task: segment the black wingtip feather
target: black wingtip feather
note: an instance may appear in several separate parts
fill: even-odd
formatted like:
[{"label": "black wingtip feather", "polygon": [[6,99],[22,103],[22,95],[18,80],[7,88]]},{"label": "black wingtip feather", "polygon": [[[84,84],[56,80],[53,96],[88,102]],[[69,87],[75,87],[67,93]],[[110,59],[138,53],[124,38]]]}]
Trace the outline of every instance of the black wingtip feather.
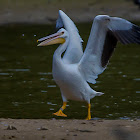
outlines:
[{"label": "black wingtip feather", "polygon": [[104,44],[103,51],[102,55],[101,60],[102,67],[105,67],[107,64],[116,46],[117,42],[117,38],[113,35],[112,31],[108,30],[106,36]]},{"label": "black wingtip feather", "polygon": [[117,30],[113,31],[114,34],[119,41],[123,44],[129,44],[133,43],[140,44],[140,27],[136,25],[133,24],[131,28],[128,30]]}]

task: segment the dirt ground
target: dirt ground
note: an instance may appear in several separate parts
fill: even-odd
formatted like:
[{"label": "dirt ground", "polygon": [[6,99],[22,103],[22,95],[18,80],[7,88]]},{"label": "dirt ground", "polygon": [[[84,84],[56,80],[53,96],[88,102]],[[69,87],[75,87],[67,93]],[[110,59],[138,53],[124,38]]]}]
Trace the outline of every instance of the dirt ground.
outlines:
[{"label": "dirt ground", "polygon": [[135,21],[139,21],[140,19],[140,8],[138,8],[138,5],[135,5],[132,0],[119,0],[115,1],[107,0],[78,0],[32,0],[28,1],[22,0],[18,1],[8,0],[3,0],[0,5],[0,25],[4,24],[17,23],[22,23],[43,24],[48,24],[55,23],[56,20],[58,16],[58,10],[60,9],[64,11],[74,22],[91,22],[96,15],[102,14],[106,14],[112,16],[116,16],[124,18],[128,20]]},{"label": "dirt ground", "polygon": [[10,140],[8,139],[17,140],[47,140],[86,140],[84,139],[91,140],[133,140],[140,140],[140,120],[93,120],[89,121],[83,120],[58,120],[54,119],[50,120],[46,119],[2,119],[1,117],[0,122],[0,140]]}]

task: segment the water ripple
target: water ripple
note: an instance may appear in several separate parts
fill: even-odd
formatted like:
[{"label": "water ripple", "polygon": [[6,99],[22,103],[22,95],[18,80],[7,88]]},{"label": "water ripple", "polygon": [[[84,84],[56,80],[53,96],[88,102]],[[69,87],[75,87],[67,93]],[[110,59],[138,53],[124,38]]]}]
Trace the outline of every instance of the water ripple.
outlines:
[{"label": "water ripple", "polygon": [[29,69],[7,69],[7,71],[11,71],[18,72],[27,72],[31,70]]},{"label": "water ripple", "polygon": [[46,87],[56,87],[56,85],[49,85]]},{"label": "water ripple", "polygon": [[13,75],[13,73],[0,73],[0,75],[6,76],[7,75]]},{"label": "water ripple", "polygon": [[135,81],[140,81],[140,78],[134,78],[136,79],[132,79]]},{"label": "water ripple", "polygon": [[52,73],[50,72],[38,72],[39,75],[52,75]]},{"label": "water ripple", "polygon": [[42,93],[47,93],[49,91],[41,90]]}]

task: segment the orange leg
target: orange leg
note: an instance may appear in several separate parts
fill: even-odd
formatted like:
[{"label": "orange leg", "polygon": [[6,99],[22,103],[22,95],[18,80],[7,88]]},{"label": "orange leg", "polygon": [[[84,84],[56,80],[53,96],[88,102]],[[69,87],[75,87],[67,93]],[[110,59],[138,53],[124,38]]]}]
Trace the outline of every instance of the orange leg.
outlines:
[{"label": "orange leg", "polygon": [[91,114],[90,110],[91,108],[91,104],[88,104],[88,115],[86,119],[87,120],[91,120]]}]

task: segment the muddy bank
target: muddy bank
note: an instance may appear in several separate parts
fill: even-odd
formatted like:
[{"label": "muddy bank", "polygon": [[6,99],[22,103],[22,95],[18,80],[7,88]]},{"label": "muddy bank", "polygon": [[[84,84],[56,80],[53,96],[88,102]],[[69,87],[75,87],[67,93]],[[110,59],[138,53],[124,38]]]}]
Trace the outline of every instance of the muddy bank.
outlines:
[{"label": "muddy bank", "polygon": [[45,0],[39,0],[41,1],[36,0],[26,1],[23,0],[19,1],[15,1],[9,0],[7,1],[2,1],[0,7],[0,24],[17,23],[21,23],[46,24],[55,23],[56,20],[58,16],[58,10],[61,9],[76,22],[87,22],[92,21],[95,16],[101,14],[105,14],[113,16],[117,16],[125,18],[129,20],[135,21],[139,21],[140,19],[140,10],[137,5],[134,5],[133,1],[120,0],[114,1],[106,0],[108,1],[103,0],[99,1],[95,0],[81,0],[73,1],[75,0],[68,1],[70,0],[57,0],[53,1],[49,0],[43,1]]},{"label": "muddy bank", "polygon": [[128,139],[139,140],[140,138],[140,120],[93,120],[89,121],[83,120],[60,120],[52,119],[54,120],[36,119],[0,119],[0,138],[1,140],[14,139],[18,139],[22,140],[23,139],[30,140],[34,139],[35,140],[47,139],[48,140],[73,140],[77,139],[84,140],[88,138],[88,140],[98,139],[99,140],[117,140],[121,139],[130,140]]}]

